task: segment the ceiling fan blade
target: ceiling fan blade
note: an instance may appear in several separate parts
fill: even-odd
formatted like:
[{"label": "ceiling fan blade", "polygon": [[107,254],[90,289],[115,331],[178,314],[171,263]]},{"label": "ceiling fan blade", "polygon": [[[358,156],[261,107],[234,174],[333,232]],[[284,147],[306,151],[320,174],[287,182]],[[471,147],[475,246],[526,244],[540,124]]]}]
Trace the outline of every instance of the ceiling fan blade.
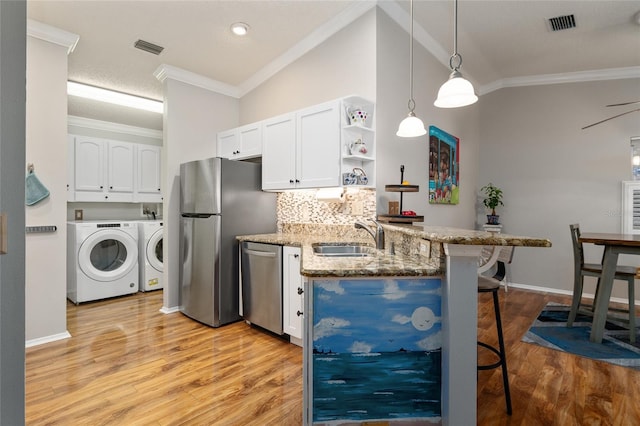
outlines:
[{"label": "ceiling fan blade", "polygon": [[600,121],[589,125],[582,128],[582,130],[589,128],[602,123],[613,119],[621,116],[635,112],[640,111],[640,107],[636,109],[632,110],[613,116]]},{"label": "ceiling fan blade", "polygon": [[621,106],[630,105],[640,103],[640,101],[630,101],[632,102],[628,102],[615,104],[606,105],[606,107]]}]

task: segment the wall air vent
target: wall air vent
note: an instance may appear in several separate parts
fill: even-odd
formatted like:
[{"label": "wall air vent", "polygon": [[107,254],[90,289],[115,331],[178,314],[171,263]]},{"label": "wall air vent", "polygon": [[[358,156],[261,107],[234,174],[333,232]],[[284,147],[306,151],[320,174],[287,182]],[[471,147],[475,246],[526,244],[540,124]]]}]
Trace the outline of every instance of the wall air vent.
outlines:
[{"label": "wall air vent", "polygon": [[153,54],[158,55],[164,50],[164,47],[139,39],[134,43],[134,47],[139,49]]},{"label": "wall air vent", "polygon": [[573,14],[568,15],[551,18],[548,19],[549,28],[553,31],[557,31],[564,30],[576,27],[575,18]]}]

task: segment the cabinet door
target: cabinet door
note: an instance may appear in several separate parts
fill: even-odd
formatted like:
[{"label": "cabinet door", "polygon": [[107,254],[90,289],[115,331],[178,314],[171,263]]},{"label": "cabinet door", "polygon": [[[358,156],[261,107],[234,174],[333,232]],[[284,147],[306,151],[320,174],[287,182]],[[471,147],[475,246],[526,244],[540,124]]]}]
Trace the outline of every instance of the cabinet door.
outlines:
[{"label": "cabinet door", "polygon": [[230,159],[235,155],[239,149],[239,145],[238,134],[237,129],[230,130],[218,133],[217,138],[217,156],[220,157]]},{"label": "cabinet door", "polygon": [[303,335],[302,302],[303,278],[300,274],[300,248],[296,247],[290,247],[284,246],[283,252],[283,331],[290,336],[301,340]]},{"label": "cabinet door", "polygon": [[296,119],[297,137],[296,174],[299,181],[298,188],[311,188],[340,186],[340,114],[339,101],[333,101],[299,111]]},{"label": "cabinet door", "polygon": [[233,158],[240,159],[251,158],[260,156],[262,153],[262,127],[260,122],[248,125],[238,128],[239,147],[236,156]]},{"label": "cabinet door", "polygon": [[262,129],[263,137],[262,178],[262,190],[268,190],[291,189],[295,187],[296,181],[295,171],[296,167],[296,133],[295,114],[291,113],[270,119],[264,121]]},{"label": "cabinet door", "polygon": [[[104,191],[104,178],[105,172],[104,168],[105,160],[105,140],[86,137],[75,137],[75,185],[76,197],[82,192],[100,194]],[[93,201],[100,200],[97,196]],[[84,201],[92,201],[85,199]]]},{"label": "cabinet door", "polygon": [[147,145],[139,144],[137,147],[137,170],[136,201],[141,202],[162,202],[161,187],[161,147],[152,145]]},{"label": "cabinet door", "polygon": [[122,193],[133,194],[134,188],[134,145],[130,143],[125,142],[109,141],[108,147],[109,151],[108,158],[108,191],[112,193]]}]

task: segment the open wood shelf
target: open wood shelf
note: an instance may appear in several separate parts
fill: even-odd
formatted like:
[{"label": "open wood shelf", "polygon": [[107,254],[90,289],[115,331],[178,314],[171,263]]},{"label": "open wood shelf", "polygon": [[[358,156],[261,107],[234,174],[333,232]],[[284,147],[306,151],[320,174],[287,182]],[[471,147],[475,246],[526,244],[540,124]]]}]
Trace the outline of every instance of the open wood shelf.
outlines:
[{"label": "open wood shelf", "polygon": [[388,223],[405,223],[424,222],[424,216],[402,215],[377,215],[378,221]]},{"label": "open wood shelf", "polygon": [[419,186],[417,185],[405,185],[399,184],[401,185],[385,185],[385,191],[388,192],[418,192],[419,190]]}]

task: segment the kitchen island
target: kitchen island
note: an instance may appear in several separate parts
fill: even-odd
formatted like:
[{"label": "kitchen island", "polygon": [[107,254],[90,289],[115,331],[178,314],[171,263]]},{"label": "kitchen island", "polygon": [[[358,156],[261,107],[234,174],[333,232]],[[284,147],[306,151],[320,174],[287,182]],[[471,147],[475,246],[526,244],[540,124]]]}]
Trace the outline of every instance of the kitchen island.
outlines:
[{"label": "kitchen island", "polygon": [[[383,225],[387,238],[386,248],[366,257],[322,257],[314,254],[313,244],[354,241],[353,236],[338,232],[331,235],[304,232],[246,236],[238,239],[284,245],[298,245],[302,248],[301,273],[306,277],[305,292],[304,378],[305,388],[305,424],[360,424],[366,421],[383,420],[387,423],[468,425],[476,423],[477,259],[484,245],[550,247],[551,241],[544,239],[451,228],[392,225]],[[413,395],[409,405],[393,401],[388,405],[385,399],[397,397],[407,401],[406,395]],[[371,374],[371,366],[376,366],[382,377],[377,383]],[[441,389],[439,398],[434,398],[433,382]],[[399,372],[400,376],[389,379],[388,372]],[[358,241],[373,241],[365,233]],[[432,367],[441,359],[441,370]],[[353,381],[358,382],[355,388],[346,387]],[[388,411],[398,403],[398,412]],[[416,393],[415,383],[423,393]],[[364,389],[370,396],[358,393]],[[362,405],[361,400],[374,402]],[[424,376],[413,376],[417,371]]]}]

